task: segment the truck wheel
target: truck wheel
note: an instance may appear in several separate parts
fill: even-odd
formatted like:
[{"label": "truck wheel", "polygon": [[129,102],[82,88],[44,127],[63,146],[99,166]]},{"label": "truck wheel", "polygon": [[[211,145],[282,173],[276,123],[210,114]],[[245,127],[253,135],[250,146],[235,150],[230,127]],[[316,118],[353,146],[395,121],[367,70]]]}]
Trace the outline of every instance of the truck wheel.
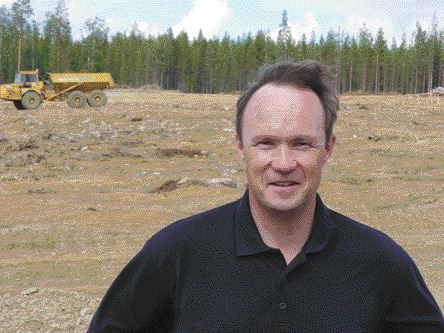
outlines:
[{"label": "truck wheel", "polygon": [[29,91],[22,96],[21,104],[24,109],[35,109],[41,104],[42,100],[41,96],[37,93],[33,91]]},{"label": "truck wheel", "polygon": [[68,105],[73,108],[81,108],[85,106],[86,102],[86,97],[84,93],[80,91],[76,90],[78,91],[74,91],[69,94],[67,100]]},{"label": "truck wheel", "polygon": [[92,107],[100,107],[104,106],[107,102],[107,97],[105,93],[103,91],[99,90],[93,90],[88,96],[88,104]]},{"label": "truck wheel", "polygon": [[18,101],[16,100],[14,101],[13,102],[15,107],[19,110],[24,110],[24,108],[21,102],[22,101]]}]

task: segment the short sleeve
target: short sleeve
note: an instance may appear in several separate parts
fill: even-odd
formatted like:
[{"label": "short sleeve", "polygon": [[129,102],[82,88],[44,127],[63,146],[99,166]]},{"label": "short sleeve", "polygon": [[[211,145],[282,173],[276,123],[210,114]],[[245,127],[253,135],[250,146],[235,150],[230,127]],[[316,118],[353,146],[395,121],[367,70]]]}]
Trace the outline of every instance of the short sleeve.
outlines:
[{"label": "short sleeve", "polygon": [[407,333],[411,332],[418,333],[444,333],[444,323],[442,314],[436,302],[427,287],[418,269],[412,259],[409,256],[407,266],[400,278],[398,282],[398,290],[385,311],[377,331],[378,333],[389,332],[393,333],[400,332]]},{"label": "short sleeve", "polygon": [[145,246],[127,265],[114,281],[104,297],[91,322],[88,333],[129,331],[133,332],[144,331],[157,327],[156,331],[162,330],[163,325],[167,325],[172,315],[172,310],[171,301],[164,278],[149,248],[149,241]]}]

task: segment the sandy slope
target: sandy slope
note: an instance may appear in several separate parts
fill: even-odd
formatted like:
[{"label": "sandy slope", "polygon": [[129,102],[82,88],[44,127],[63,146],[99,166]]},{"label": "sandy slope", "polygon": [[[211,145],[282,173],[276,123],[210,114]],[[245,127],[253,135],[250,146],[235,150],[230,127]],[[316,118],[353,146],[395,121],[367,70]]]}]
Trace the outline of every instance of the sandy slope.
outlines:
[{"label": "sandy slope", "polygon": [[[238,198],[244,190],[244,170],[234,149],[234,131],[235,95],[200,95],[144,90],[114,90],[109,92],[109,105],[102,109],[71,109],[61,102],[46,103],[35,111],[16,111],[10,103],[0,102],[0,306],[0,332],[82,332],[108,286],[123,266],[138,250],[150,235],[174,220]],[[337,128],[338,146],[326,169],[321,191],[325,202],[333,208],[384,231],[401,244],[414,258],[441,307],[444,307],[444,242],[443,211],[444,195],[444,160],[442,134],[444,130],[444,98],[401,96],[342,96],[340,115]],[[33,287],[39,290],[28,290],[26,296],[21,293]]]}]

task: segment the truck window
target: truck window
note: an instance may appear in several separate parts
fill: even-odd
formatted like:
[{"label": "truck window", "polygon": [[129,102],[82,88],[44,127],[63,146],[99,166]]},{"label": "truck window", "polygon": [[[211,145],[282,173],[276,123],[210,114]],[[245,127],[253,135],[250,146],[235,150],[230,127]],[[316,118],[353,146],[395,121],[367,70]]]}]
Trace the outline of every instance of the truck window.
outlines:
[{"label": "truck window", "polygon": [[36,75],[34,74],[26,74],[25,77],[25,82],[37,82],[38,80]]},{"label": "truck window", "polygon": [[14,83],[17,84],[24,82],[21,80],[24,80],[24,77],[22,75],[17,73],[16,75],[15,73],[15,76]]},{"label": "truck window", "polygon": [[15,78],[14,83],[18,84],[21,83],[34,82],[38,82],[38,78],[36,74],[17,74],[19,73],[15,74]]}]

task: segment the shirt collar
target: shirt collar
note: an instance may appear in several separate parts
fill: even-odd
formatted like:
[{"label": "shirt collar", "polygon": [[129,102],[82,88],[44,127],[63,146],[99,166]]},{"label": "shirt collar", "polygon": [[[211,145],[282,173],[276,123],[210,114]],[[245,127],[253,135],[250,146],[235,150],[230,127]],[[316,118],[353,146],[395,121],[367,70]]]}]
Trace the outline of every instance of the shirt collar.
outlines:
[{"label": "shirt collar", "polygon": [[235,213],[234,230],[235,251],[237,256],[245,256],[258,254],[264,252],[271,250],[263,241],[260,235],[252,216],[249,203],[248,189],[240,200]]},{"label": "shirt collar", "polygon": [[307,253],[318,252],[325,248],[331,236],[333,230],[336,226],[335,222],[330,210],[325,206],[321,199],[317,193],[316,198],[316,205],[314,218],[312,230],[310,235],[306,243],[303,248],[303,250],[307,255]]},{"label": "shirt collar", "polygon": [[[262,253],[272,249],[265,244],[261,237],[251,214],[248,195],[248,189],[240,200],[235,212],[234,231],[235,252],[237,256],[247,256]],[[335,226],[334,220],[328,208],[323,203],[319,195],[317,195],[315,213],[313,227],[310,235],[302,250],[306,253],[318,252],[325,248],[331,235],[331,233]]]}]

